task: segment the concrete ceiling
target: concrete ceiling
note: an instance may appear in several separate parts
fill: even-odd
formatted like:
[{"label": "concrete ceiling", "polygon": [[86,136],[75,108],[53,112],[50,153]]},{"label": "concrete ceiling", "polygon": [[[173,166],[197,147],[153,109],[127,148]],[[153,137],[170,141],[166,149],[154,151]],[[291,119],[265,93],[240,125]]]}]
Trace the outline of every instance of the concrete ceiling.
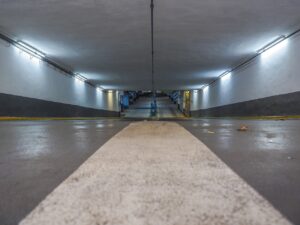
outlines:
[{"label": "concrete ceiling", "polygon": [[[17,1],[9,0],[0,0],[0,31],[10,34],[32,45],[45,52],[50,57],[83,74],[94,83],[113,89],[126,89],[147,90],[151,88],[150,0],[21,0]],[[294,0],[191,0],[155,0],[155,82],[157,89],[196,89],[214,79],[223,72],[250,56],[258,49],[282,34],[289,34],[300,27],[300,0]]]}]

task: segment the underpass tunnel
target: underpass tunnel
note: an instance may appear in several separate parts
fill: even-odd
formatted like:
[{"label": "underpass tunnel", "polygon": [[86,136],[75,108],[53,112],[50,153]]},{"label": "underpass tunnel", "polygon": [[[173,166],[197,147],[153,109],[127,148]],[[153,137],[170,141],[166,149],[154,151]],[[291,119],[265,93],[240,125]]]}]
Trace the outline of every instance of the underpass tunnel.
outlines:
[{"label": "underpass tunnel", "polygon": [[183,108],[180,107],[180,101],[175,97],[174,93],[178,93],[173,91],[166,92],[162,91],[158,91],[155,93],[156,109],[155,108],[156,113],[153,113],[154,110],[153,105],[153,93],[150,91],[140,91],[136,92],[126,92],[120,97],[121,111],[121,117],[125,118],[156,119],[179,119],[184,117]]},{"label": "underpass tunnel", "polygon": [[74,225],[108,224],[129,225],[183,225],[216,224],[275,225],[300,224],[300,52],[300,0],[266,0],[262,1],[228,0],[201,1],[197,0],[120,0],[8,1],[0,0],[0,225]]}]

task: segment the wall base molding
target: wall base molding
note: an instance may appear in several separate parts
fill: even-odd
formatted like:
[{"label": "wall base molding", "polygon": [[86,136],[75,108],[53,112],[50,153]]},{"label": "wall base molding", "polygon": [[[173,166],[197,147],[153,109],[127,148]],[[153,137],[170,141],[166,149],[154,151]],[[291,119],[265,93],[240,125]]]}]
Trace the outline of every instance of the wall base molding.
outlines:
[{"label": "wall base molding", "polygon": [[279,116],[296,115],[300,115],[300,92],[296,92],[292,93],[279,95],[248,101],[226,105],[207,109],[203,109],[191,112],[192,117],[199,117],[203,116],[210,117],[222,117],[245,116]]},{"label": "wall base molding", "polygon": [[120,117],[119,112],[91,108],[74,105],[55,102],[44,100],[13,95],[8,94],[0,93],[0,116],[19,117]]}]

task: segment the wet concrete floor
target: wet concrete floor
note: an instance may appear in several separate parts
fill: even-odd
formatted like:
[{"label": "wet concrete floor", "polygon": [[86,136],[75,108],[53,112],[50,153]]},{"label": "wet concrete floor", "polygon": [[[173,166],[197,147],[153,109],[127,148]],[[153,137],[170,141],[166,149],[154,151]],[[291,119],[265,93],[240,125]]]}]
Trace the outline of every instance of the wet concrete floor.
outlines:
[{"label": "wet concrete floor", "polygon": [[133,122],[112,138],[98,150],[64,181],[23,220],[20,225],[117,225],[232,225],[264,225],[268,224],[277,225],[291,225],[282,215],[225,164],[209,149],[199,140],[176,122],[155,121]]},{"label": "wet concrete floor", "polygon": [[[0,225],[16,224],[24,217],[59,184],[75,170],[92,154],[109,139],[130,122],[115,120],[105,120],[101,121],[32,121],[0,122]],[[278,121],[229,120],[213,119],[208,120],[198,119],[178,122],[210,148],[220,158],[249,184],[261,194],[291,221],[295,224],[300,224],[300,130],[300,120]],[[235,131],[242,124],[249,125],[249,130],[245,132]]]},{"label": "wet concrete floor", "polygon": [[109,139],[127,125],[128,122],[109,120],[101,121],[32,121],[0,122],[0,225],[8,225],[17,224],[24,217],[57,186],[71,174],[75,170],[92,154],[97,150]]},{"label": "wet concrete floor", "polygon": [[[205,144],[220,158],[231,168],[249,184],[253,187],[292,222],[295,224],[300,224],[300,120],[275,121],[249,120],[239,120],[204,119],[200,120],[186,121],[179,123],[182,125]],[[240,132],[236,130],[242,124],[247,125],[249,130],[245,132]]]}]

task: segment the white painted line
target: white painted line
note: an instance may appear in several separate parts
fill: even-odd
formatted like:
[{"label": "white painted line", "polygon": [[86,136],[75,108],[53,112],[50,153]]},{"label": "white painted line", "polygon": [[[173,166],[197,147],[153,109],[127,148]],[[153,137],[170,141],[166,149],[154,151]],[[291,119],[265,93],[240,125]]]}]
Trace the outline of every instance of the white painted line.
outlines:
[{"label": "white painted line", "polygon": [[90,157],[84,164],[60,185],[21,222],[22,225],[72,224],[89,225],[93,224],[138,225],[146,224],[161,225],[176,224],[180,225],[243,224],[273,224],[290,224],[283,216],[208,149],[205,145],[178,124],[173,122],[139,122],[131,124],[115,136]]}]

